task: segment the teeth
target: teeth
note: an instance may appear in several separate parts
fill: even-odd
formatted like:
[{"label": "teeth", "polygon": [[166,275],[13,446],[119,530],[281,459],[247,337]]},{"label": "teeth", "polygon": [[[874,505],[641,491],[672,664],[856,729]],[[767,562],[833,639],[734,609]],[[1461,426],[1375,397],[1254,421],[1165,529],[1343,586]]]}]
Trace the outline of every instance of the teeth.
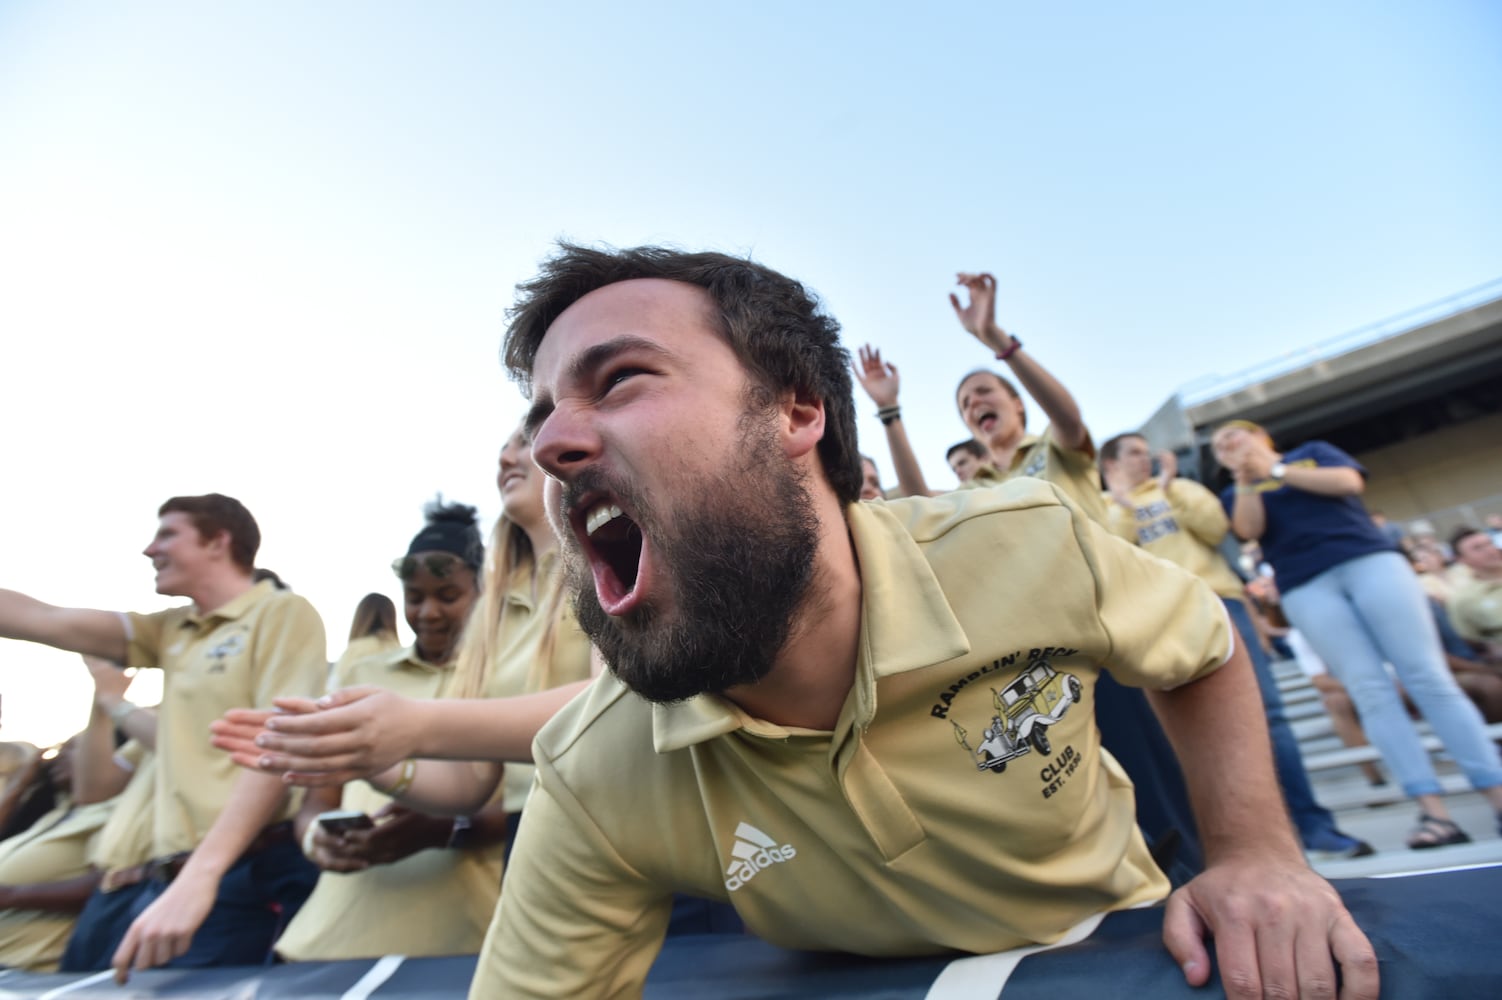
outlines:
[{"label": "teeth", "polygon": [[603,504],[596,507],[587,515],[585,523],[587,534],[591,536],[607,523],[614,519],[623,515],[622,509],[614,504]]}]

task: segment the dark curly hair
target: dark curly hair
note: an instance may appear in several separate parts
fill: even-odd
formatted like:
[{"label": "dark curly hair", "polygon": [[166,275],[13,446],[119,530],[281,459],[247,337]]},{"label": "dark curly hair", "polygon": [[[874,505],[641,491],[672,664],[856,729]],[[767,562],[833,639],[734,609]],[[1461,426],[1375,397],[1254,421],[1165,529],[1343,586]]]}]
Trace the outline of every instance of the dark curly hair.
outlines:
[{"label": "dark curly hair", "polygon": [[559,252],[543,263],[539,276],[518,286],[518,302],[508,313],[509,324],[501,353],[509,373],[530,399],[532,369],[539,346],[552,323],[577,300],[602,287],[627,280],[654,278],[683,282],[704,289],[713,301],[718,330],[746,369],[754,384],[776,398],[789,389],[824,401],[825,431],[818,449],[825,475],[843,505],[859,499],[862,477],[857,442],[849,354],[839,343],[839,323],[822,311],[817,298],[800,283],[748,259],[712,252],[689,252],[653,246],[624,249],[593,249],[560,241]]}]

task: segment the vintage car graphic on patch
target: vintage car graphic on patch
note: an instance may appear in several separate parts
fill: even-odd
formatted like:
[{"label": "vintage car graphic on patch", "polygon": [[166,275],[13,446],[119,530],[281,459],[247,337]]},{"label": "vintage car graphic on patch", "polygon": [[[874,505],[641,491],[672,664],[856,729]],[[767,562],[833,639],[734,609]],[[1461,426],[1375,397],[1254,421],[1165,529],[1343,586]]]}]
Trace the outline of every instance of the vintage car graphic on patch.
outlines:
[{"label": "vintage car graphic on patch", "polygon": [[1052,752],[1046,729],[1062,719],[1069,707],[1080,700],[1082,689],[1080,680],[1072,674],[1058,672],[1046,661],[1031,666],[1003,689],[992,689],[995,714],[975,748],[969,743],[967,730],[951,719],[956,740],[974,759],[977,770],[999,773],[1005,770],[1008,761],[1036,750],[1042,756]]}]

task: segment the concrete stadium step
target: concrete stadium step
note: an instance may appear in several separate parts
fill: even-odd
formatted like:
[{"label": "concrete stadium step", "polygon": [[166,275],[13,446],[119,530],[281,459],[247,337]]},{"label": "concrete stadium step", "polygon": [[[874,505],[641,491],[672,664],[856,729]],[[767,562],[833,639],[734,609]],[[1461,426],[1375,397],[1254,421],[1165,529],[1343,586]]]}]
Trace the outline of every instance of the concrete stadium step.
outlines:
[{"label": "concrete stadium step", "polygon": [[[1316,800],[1339,817],[1346,812],[1359,811],[1407,801],[1407,797],[1396,783],[1390,779],[1385,785],[1371,786],[1362,773],[1354,771],[1342,779],[1318,782],[1314,786]],[[1456,773],[1438,775],[1442,793],[1448,797],[1472,793],[1471,787],[1463,775]]]},{"label": "concrete stadium step", "polygon": [[[1309,772],[1371,761],[1380,761],[1380,756],[1375,747],[1364,746],[1304,755],[1305,769]],[[1421,735],[1421,742],[1425,750],[1432,753],[1443,749],[1441,741],[1431,733]],[[1488,736],[1492,740],[1502,739],[1502,723],[1495,723],[1484,728]]]},{"label": "concrete stadium step", "polygon": [[1462,869],[1502,863],[1502,840],[1493,840],[1422,850],[1403,848],[1383,851],[1363,858],[1328,861],[1311,860],[1311,867],[1326,878],[1392,877],[1426,872]]}]

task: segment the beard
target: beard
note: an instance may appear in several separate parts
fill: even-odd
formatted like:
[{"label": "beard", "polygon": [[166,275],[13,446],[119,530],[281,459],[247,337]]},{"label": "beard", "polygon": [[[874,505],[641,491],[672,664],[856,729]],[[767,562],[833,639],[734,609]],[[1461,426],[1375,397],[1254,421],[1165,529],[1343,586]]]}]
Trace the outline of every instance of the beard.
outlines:
[{"label": "beard", "polygon": [[804,478],[779,449],[769,426],[748,412],[739,454],[746,459],[742,468],[676,490],[674,510],[664,510],[629,484],[589,471],[564,488],[566,510],[571,496],[604,489],[625,502],[652,548],[655,564],[672,597],[670,613],[646,601],[623,618],[611,617],[601,607],[588,563],[572,538],[564,541],[565,565],[577,620],[615,675],[637,694],[653,702],[668,703],[761,681],[787,641],[813,579],[818,537],[817,520]]}]

